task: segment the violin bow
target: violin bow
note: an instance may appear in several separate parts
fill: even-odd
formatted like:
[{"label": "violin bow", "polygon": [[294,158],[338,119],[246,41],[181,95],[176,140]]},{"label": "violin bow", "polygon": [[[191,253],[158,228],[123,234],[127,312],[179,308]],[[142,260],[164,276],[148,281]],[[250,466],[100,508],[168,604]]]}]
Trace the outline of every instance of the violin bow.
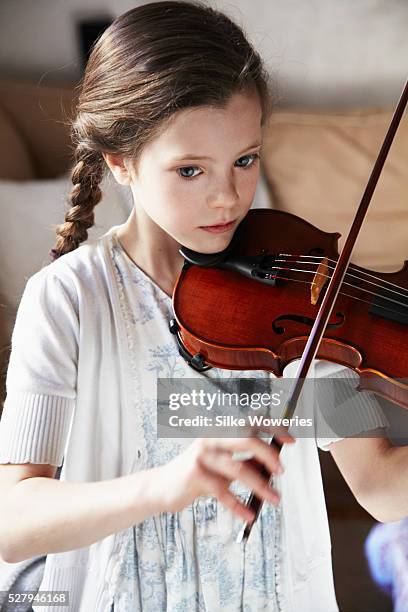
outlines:
[{"label": "violin bow", "polygon": [[[350,261],[353,249],[361,228],[378,181],[408,101],[408,81],[407,81],[393,115],[392,119],[365,189],[347,238],[332,275],[302,355],[295,377],[294,383],[289,393],[282,419],[288,419],[292,418],[312,362],[315,357],[324,334],[331,315]],[[245,522],[237,538],[237,543],[246,542],[251,530],[259,515],[263,502],[252,491],[245,505],[256,513],[252,522]],[[283,445],[273,437],[269,443],[280,451]],[[262,476],[271,478],[270,472],[262,465],[260,471]]]}]

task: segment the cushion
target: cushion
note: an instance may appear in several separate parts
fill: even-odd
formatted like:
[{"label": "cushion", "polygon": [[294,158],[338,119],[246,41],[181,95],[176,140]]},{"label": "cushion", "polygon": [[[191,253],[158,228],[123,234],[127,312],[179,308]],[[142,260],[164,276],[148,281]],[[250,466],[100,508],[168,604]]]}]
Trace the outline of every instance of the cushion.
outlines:
[{"label": "cushion", "polygon": [[[73,186],[67,175],[58,179],[27,181],[28,182],[0,181],[0,212],[2,231],[2,238],[0,242],[0,317],[7,328],[12,323],[27,279],[42,267],[51,261],[48,254],[55,242],[55,227],[63,222],[66,209],[67,195]],[[103,195],[102,199],[95,208],[95,226],[88,231],[88,242],[104,233],[112,226],[125,222],[131,209],[132,201],[130,189],[117,184],[110,174],[102,182],[101,186]]]},{"label": "cushion", "polygon": [[0,157],[0,177],[6,177],[13,180],[27,180],[35,178],[35,171],[29,153],[23,140],[12,120],[7,113],[0,106],[0,131],[2,142],[2,154]]},{"label": "cushion", "polygon": [[[392,112],[366,111],[355,111],[344,113],[331,113],[275,112],[265,130],[262,163],[275,207],[303,217],[314,225],[328,232],[339,232],[343,235],[340,241],[341,247],[347,235],[392,116]],[[408,123],[405,118],[401,123],[380,178],[352,257],[354,263],[373,270],[390,271],[400,269],[408,254]]]}]

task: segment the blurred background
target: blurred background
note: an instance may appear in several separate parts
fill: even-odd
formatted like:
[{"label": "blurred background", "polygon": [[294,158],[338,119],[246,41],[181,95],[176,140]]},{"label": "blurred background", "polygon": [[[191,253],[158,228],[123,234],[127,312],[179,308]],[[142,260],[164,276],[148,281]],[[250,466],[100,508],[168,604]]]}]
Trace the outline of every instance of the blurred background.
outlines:
[{"label": "blurred background", "polygon": [[[268,0],[238,0],[218,1],[208,3],[220,8],[241,23],[269,65],[285,107],[341,108],[370,105],[388,106],[393,105],[401,90],[406,74],[408,51],[407,29],[408,11],[406,0]],[[86,4],[80,0],[2,0],[0,7],[0,72],[2,76],[20,77],[43,83],[76,83],[82,72],[82,35],[91,22],[108,22],[127,10],[144,3],[130,0],[87,0]]]},{"label": "blurred background", "polygon": [[[220,0],[207,3],[226,12],[243,27],[265,60],[273,80],[276,110],[265,131],[261,178],[253,206],[272,207],[298,214],[325,231],[347,233],[408,73],[408,2],[404,0]],[[79,0],[2,0],[0,7],[0,133],[1,137],[0,188],[0,335],[1,401],[4,397],[4,385],[14,316],[27,278],[49,262],[48,251],[54,245],[55,225],[62,223],[70,187],[70,164],[69,119],[75,111],[75,87],[80,80],[91,44],[116,16],[144,2],[121,0],[87,0],[86,5]],[[408,611],[408,596],[402,585],[408,583],[408,545],[403,550],[403,532],[407,543],[407,525],[372,531],[377,523],[357,504],[328,453],[320,453],[333,545],[334,578],[340,610],[347,612]],[[353,262],[378,271],[398,271],[408,256],[408,125],[405,117],[401,125],[378,186],[353,257]],[[89,233],[90,240],[127,219],[132,203],[129,191],[108,178],[104,179],[102,200],[95,210],[96,224]],[[382,402],[392,426],[391,434],[404,444],[407,412]],[[43,566],[36,561],[36,565],[24,564],[20,572],[35,584]],[[371,567],[367,560],[365,547],[370,551]]]}]

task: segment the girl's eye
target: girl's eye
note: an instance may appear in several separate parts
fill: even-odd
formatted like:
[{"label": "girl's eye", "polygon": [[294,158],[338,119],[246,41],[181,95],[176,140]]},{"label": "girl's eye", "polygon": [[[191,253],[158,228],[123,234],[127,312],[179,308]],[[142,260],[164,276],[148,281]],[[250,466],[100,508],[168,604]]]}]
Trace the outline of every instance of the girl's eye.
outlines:
[{"label": "girl's eye", "polygon": [[194,177],[198,176],[197,174],[193,174],[195,169],[196,170],[200,170],[196,167],[194,166],[190,166],[186,167],[183,167],[178,169],[177,171],[182,178],[189,179],[196,178]]},{"label": "girl's eye", "polygon": [[236,163],[237,163],[243,160],[249,163],[243,163],[245,164],[236,166],[245,169],[253,166],[255,162],[259,159],[260,155],[257,153],[253,153],[255,154],[249,154],[242,157],[238,159]]},{"label": "girl's eye", "polygon": [[[251,168],[260,157],[261,156],[257,153],[246,155],[238,159],[235,163],[236,167],[244,169]],[[195,166],[189,166],[185,167],[177,168],[177,172],[181,178],[191,180],[195,178],[201,174],[200,169]],[[199,174],[194,174],[197,170]],[[243,162],[243,165],[240,164]]]}]

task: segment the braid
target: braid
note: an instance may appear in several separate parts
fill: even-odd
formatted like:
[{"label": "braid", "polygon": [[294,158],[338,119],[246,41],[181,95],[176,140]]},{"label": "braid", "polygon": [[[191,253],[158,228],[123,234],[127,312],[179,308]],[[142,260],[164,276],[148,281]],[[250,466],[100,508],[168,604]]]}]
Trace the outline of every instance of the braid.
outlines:
[{"label": "braid", "polygon": [[78,145],[75,154],[76,163],[72,171],[71,178],[74,186],[69,196],[72,206],[65,215],[65,222],[56,228],[57,239],[54,247],[49,254],[53,260],[77,248],[81,242],[87,240],[88,236],[87,230],[94,225],[94,207],[101,201],[102,194],[99,184],[102,180],[105,164],[101,154]]}]

